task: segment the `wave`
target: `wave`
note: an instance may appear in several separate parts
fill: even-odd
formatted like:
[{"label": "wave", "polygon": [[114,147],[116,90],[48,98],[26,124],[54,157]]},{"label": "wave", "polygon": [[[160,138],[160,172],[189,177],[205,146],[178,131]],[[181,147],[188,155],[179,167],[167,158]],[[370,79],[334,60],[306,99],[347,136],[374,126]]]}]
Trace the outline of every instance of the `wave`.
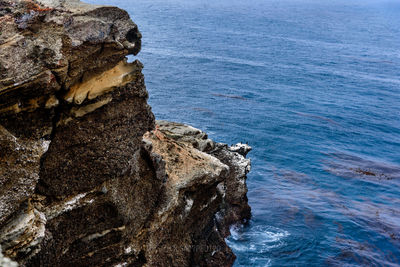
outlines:
[{"label": "wave", "polygon": [[257,225],[251,227],[250,231],[247,231],[244,226],[232,226],[230,230],[231,231],[231,235],[227,240],[228,245],[235,251],[243,252],[256,253],[264,253],[269,251],[274,248],[280,247],[284,245],[284,239],[290,235],[290,233],[284,230],[274,227],[266,225]]}]

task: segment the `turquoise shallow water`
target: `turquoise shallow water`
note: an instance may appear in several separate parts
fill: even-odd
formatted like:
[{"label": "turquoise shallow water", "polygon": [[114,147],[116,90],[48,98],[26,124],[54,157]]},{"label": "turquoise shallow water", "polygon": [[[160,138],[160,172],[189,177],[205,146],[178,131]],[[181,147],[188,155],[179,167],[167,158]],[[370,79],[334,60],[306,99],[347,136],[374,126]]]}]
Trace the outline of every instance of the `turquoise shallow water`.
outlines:
[{"label": "turquoise shallow water", "polygon": [[189,123],[208,132],[212,139],[229,143],[248,142],[255,149],[249,154],[253,168],[248,177],[249,199],[254,216],[248,227],[234,227],[228,242],[238,257],[235,266],[400,266],[400,6],[400,1],[325,0],[251,0],[247,1],[231,0],[175,0],[153,1],[91,0],[92,3],[116,5],[128,10],[143,34],[143,50],[137,57],[144,63],[147,88],[150,94],[149,101],[157,118]]}]

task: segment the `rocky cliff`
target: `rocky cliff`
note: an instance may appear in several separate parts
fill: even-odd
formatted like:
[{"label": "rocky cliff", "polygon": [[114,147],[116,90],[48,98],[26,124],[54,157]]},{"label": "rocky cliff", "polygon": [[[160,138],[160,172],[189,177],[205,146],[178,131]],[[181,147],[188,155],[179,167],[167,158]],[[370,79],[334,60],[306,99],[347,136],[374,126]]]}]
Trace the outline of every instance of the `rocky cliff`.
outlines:
[{"label": "rocky cliff", "polygon": [[88,5],[78,1],[47,0],[35,1],[0,0],[0,243],[4,255],[26,266],[231,266],[235,257],[224,240],[232,223],[245,223],[250,217],[250,208],[247,203],[246,175],[250,168],[250,162],[245,157],[250,147],[240,144],[231,147],[211,141],[204,132],[186,125],[163,121],[156,122],[147,101],[148,94],[146,90],[140,62],[127,63],[126,56],[130,54],[136,55],[141,49],[141,34],[126,12],[114,7]]}]

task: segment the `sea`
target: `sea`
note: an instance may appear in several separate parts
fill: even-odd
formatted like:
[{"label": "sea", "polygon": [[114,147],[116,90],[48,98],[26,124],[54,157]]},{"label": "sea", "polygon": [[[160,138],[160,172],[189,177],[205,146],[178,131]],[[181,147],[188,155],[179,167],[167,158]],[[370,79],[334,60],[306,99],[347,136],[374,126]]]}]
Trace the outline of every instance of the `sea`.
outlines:
[{"label": "sea", "polygon": [[143,35],[142,51],[134,59],[139,59],[143,64],[150,105],[157,118],[190,124],[207,132],[211,139],[230,144],[247,143],[254,148],[248,156],[252,161],[252,169],[247,178],[249,202],[252,208],[252,218],[248,225],[232,227],[227,242],[237,256],[235,266],[400,266],[400,0],[108,0],[85,0],[91,3],[117,6],[127,10]]}]

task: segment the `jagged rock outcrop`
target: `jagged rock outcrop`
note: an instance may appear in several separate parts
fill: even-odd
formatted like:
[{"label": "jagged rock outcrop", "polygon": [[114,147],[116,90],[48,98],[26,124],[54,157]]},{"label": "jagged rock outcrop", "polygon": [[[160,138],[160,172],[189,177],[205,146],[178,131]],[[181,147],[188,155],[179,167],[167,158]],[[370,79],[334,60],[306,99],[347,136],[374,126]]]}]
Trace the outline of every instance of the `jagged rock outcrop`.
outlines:
[{"label": "jagged rock outcrop", "polygon": [[251,147],[246,144],[238,144],[231,146],[221,143],[217,143],[209,139],[207,134],[196,128],[186,125],[180,123],[164,121],[157,121],[158,129],[167,136],[180,143],[189,144],[198,150],[206,153],[214,157],[227,166],[229,170],[226,177],[222,183],[218,184],[218,189],[222,196],[222,202],[216,215],[218,228],[224,237],[229,236],[229,228],[231,225],[239,222],[245,224],[251,216],[251,210],[248,204],[247,193],[246,176],[250,169],[250,160],[246,159],[246,155],[251,151]]},{"label": "jagged rock outcrop", "polygon": [[94,6],[75,1],[50,0],[32,1],[16,1],[0,0],[0,242],[4,255],[17,261],[24,266],[230,266],[236,258],[223,239],[229,234],[229,225],[239,222],[244,223],[250,218],[250,208],[247,203],[245,178],[251,163],[244,157],[251,148],[242,144],[231,147],[211,141],[200,130],[182,124],[160,121],[157,127],[149,105],[140,62],[127,63],[126,55],[139,53],[141,44],[141,34],[126,12],[114,7]]},{"label": "jagged rock outcrop", "polygon": [[[229,235],[229,226],[235,223],[246,223],[250,218],[250,208],[247,202],[246,174],[250,171],[250,160],[244,158],[251,149],[247,144],[239,144],[230,147],[225,144],[215,142],[209,139],[205,133],[193,127],[179,123],[164,121],[157,121],[157,130],[144,135],[145,142],[151,144],[152,152],[162,156],[168,178],[166,182],[166,201],[157,223],[162,222],[162,229],[169,229],[161,234],[162,238],[156,235],[154,241],[160,244],[154,249],[163,256],[160,261],[153,263],[154,266],[163,265],[163,260],[169,257],[160,253],[173,255],[167,266],[231,266],[236,258],[223,239]],[[178,254],[182,253],[182,261],[176,261]],[[187,257],[187,251],[190,247],[192,256]],[[171,254],[171,247],[175,250]],[[166,244],[164,240],[169,240]]]}]

